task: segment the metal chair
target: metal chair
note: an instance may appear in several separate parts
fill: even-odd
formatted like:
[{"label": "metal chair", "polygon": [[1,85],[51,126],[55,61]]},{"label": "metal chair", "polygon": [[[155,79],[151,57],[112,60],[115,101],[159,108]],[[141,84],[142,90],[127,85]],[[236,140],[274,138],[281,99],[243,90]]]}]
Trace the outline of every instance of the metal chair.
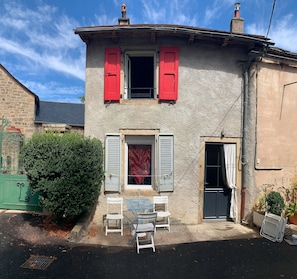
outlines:
[{"label": "metal chair", "polygon": [[132,235],[133,239],[136,243],[137,251],[138,255],[140,249],[148,248],[152,248],[154,253],[155,251],[155,245],[154,240],[155,226],[157,217],[157,213],[153,212],[154,213],[142,213],[138,214],[136,222],[133,226]]},{"label": "metal chair", "polygon": [[156,228],[160,227],[164,227],[168,228],[168,231],[170,231],[170,215],[171,215],[168,209],[168,196],[154,196],[153,198],[154,212],[158,213],[157,214],[157,217]]},{"label": "metal chair", "polygon": [[123,235],[123,198],[114,198],[108,197],[107,200],[107,210],[105,228],[105,234],[107,237],[108,232],[120,232],[122,237]]}]

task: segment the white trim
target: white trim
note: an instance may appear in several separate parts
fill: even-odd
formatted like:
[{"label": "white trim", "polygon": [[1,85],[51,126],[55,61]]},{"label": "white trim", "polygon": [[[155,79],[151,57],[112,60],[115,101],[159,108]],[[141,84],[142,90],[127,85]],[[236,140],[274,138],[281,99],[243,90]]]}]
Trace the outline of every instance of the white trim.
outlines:
[{"label": "white trim", "polygon": [[[154,188],[154,184],[155,180],[154,178],[155,164],[155,137],[154,135],[150,136],[139,136],[127,135],[129,136],[125,136],[125,160],[124,164],[125,168],[124,173],[124,188],[128,190],[131,189],[138,189],[149,190]],[[151,156],[152,154],[151,163],[151,177],[152,175],[151,181],[152,185],[136,185],[128,184],[128,144],[150,144],[152,147],[152,151]]]},{"label": "white trim", "polygon": [[156,80],[157,82],[157,70],[156,55],[156,51],[154,50],[146,50],[142,51],[126,51],[124,55],[124,99],[128,99],[129,94],[128,93],[128,88],[130,87],[131,83],[131,62],[130,57],[153,57],[154,61],[154,98],[146,98],[149,99],[156,99],[158,94],[157,85]]}]

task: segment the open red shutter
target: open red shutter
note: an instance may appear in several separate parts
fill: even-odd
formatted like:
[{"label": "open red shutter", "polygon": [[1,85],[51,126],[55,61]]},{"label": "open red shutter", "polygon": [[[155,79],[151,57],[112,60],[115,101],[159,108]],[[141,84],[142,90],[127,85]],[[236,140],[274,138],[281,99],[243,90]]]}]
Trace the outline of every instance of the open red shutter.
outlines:
[{"label": "open red shutter", "polygon": [[160,47],[160,77],[159,84],[160,82],[159,91],[159,100],[177,100],[178,94],[178,66],[179,62],[178,55],[178,47]]},{"label": "open red shutter", "polygon": [[104,84],[104,101],[119,101],[120,99],[120,48],[107,48],[105,51],[105,63]]}]

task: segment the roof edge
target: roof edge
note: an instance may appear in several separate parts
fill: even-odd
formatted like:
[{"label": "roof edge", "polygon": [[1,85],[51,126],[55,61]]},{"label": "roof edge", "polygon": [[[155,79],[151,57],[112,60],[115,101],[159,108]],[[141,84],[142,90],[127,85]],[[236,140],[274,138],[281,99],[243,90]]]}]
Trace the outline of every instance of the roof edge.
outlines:
[{"label": "roof edge", "polygon": [[24,85],[11,74],[1,63],[0,66],[4,71],[7,75],[8,75],[15,81],[26,91],[30,94],[34,96],[36,103],[40,103],[38,102],[40,101],[38,96]]},{"label": "roof edge", "polygon": [[265,36],[260,35],[256,35],[241,33],[234,33],[226,31],[215,30],[211,29],[201,28],[191,26],[168,24],[133,24],[129,25],[121,25],[99,26],[81,27],[74,29],[74,33],[80,35],[83,41],[83,35],[86,34],[110,32],[123,31],[138,31],[156,32],[165,31],[183,34],[184,33],[200,35],[205,35],[225,37],[229,37],[241,39],[248,39],[259,42],[264,43],[267,45],[274,45],[274,43],[270,42],[270,38],[266,38]]}]

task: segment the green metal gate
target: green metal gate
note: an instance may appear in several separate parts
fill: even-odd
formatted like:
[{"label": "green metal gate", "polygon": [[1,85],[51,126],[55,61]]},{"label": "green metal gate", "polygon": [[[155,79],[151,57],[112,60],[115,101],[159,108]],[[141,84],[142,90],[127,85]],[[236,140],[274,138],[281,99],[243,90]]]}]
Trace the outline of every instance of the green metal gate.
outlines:
[{"label": "green metal gate", "polygon": [[36,211],[40,211],[41,209],[38,202],[38,194],[32,195],[30,190],[27,178],[25,174],[23,166],[19,156],[24,140],[23,136],[18,128],[11,126],[8,120],[2,117],[2,122],[0,128],[0,199],[0,208],[3,209],[31,210]]}]

